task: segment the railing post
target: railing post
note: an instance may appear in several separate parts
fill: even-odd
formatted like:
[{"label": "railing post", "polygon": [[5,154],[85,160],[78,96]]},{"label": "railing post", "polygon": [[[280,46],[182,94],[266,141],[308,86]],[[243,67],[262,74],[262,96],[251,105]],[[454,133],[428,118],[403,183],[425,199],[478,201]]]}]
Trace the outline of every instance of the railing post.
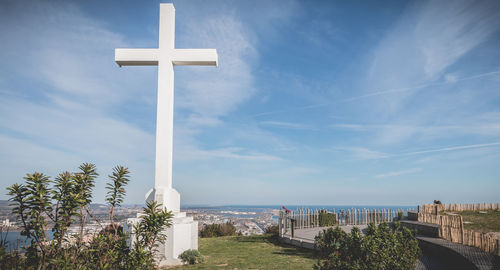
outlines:
[{"label": "railing post", "polygon": [[278,227],[279,237],[282,237],[282,223],[281,225],[282,221],[282,211],[280,210],[279,214],[278,223]]}]

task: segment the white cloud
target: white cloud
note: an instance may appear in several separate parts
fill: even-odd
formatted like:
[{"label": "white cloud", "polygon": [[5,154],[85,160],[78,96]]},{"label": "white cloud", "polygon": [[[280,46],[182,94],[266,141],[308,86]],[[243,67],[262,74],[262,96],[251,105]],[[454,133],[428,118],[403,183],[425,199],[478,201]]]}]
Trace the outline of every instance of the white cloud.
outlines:
[{"label": "white cloud", "polygon": [[350,153],[355,159],[362,160],[375,159],[386,158],[390,156],[389,154],[377,151],[372,150],[362,147],[336,147],[332,150],[339,151],[344,151]]},{"label": "white cloud", "polygon": [[280,128],[299,129],[311,129],[311,127],[307,125],[295,123],[288,122],[274,121],[261,121],[260,124],[263,125],[272,126]]},{"label": "white cloud", "polygon": [[375,141],[380,144],[391,144],[405,142],[411,139],[419,138],[420,141],[431,141],[443,138],[448,138],[454,136],[477,135],[494,137],[500,133],[500,118],[495,118],[495,114],[488,113],[488,114],[472,116],[456,119],[449,119],[450,122],[460,122],[455,124],[430,125],[426,126],[422,125],[398,124],[360,124],[348,123],[336,124],[330,125],[336,129],[347,130],[371,134]]},{"label": "white cloud", "polygon": [[[290,148],[278,138],[260,129],[257,124],[245,123],[242,131],[239,127],[232,127],[232,123],[226,123],[225,117],[237,110],[240,105],[245,103],[257,93],[254,83],[253,67],[259,59],[258,49],[259,35],[248,26],[241,23],[241,16],[248,16],[248,13],[239,14],[234,11],[231,6],[222,4],[207,17],[206,10],[201,10],[195,1],[190,3],[179,3],[179,9],[184,9],[184,15],[177,23],[177,48],[216,48],[219,56],[219,68],[197,67],[176,68],[176,122],[174,140],[175,144],[174,151],[176,162],[188,162],[198,160],[208,160],[217,158],[254,161],[277,161],[282,159],[277,155],[264,153],[257,147],[252,150],[247,149],[244,142],[252,141],[262,145],[267,145],[274,141],[272,147],[281,149]],[[258,15],[263,26],[273,21],[277,22],[285,20],[295,11],[295,6],[291,1],[288,6],[281,10],[279,14],[267,11]],[[231,138],[224,139],[220,138],[209,147],[202,143],[204,136],[215,129]],[[270,4],[266,1],[254,3],[251,5],[266,6]]]},{"label": "white cloud", "polygon": [[354,124],[350,123],[343,123],[339,124],[333,124],[332,127],[334,128],[351,130],[358,131],[365,131],[369,129],[371,129],[371,125]]},{"label": "white cloud", "polygon": [[500,146],[500,142],[491,142],[493,143],[477,144],[467,145],[463,145],[447,147],[440,148],[427,150],[418,151],[414,151],[401,154],[397,156],[402,156],[415,155],[432,153],[443,152],[472,149],[479,148],[483,148],[498,147]]},{"label": "white cloud", "polygon": [[281,160],[281,158],[274,156],[253,151],[248,151],[242,148],[233,147],[227,148],[220,148],[209,150],[205,150],[189,145],[182,148],[175,157],[176,162],[191,161],[201,160],[218,159],[218,160],[223,159],[246,160],[247,161],[277,161]]},{"label": "white cloud", "polygon": [[[358,97],[377,97],[370,101],[374,109],[372,115],[379,118],[388,118],[407,109],[405,105],[411,104],[409,97],[414,97],[415,90],[440,85],[437,81],[450,67],[481,44],[488,40],[493,34],[500,29],[500,17],[495,13],[498,9],[498,1],[483,1],[479,4],[472,1],[425,1],[410,5],[393,28],[382,40],[379,45],[374,51],[369,66],[369,71],[361,86],[365,91]],[[387,97],[389,93],[394,95]]]},{"label": "white cloud", "polygon": [[490,36],[500,28],[500,18],[496,12],[498,11],[498,1],[482,1],[479,5],[477,1],[462,0],[460,1],[428,1],[422,8],[420,12],[414,34],[419,45],[425,60],[424,65],[425,74],[430,78],[434,78],[443,72],[446,68],[454,63],[461,57],[475,47],[483,42]]},{"label": "white cloud", "polygon": [[490,143],[478,144],[460,145],[445,147],[422,150],[411,151],[399,153],[391,153],[376,151],[368,148],[356,146],[348,147],[335,147],[330,150],[337,151],[344,151],[348,153],[357,160],[384,159],[391,159],[404,157],[408,156],[412,156],[421,155],[425,156],[429,154],[433,154],[442,152],[446,152],[466,150],[472,150],[482,148],[495,148],[500,147],[500,142],[492,142]]},{"label": "white cloud", "polygon": [[[11,73],[27,78],[34,83],[40,84],[40,89],[35,89],[48,97],[64,97],[77,100],[88,105],[103,107],[118,104],[131,97],[140,98],[141,92],[133,80],[121,78],[120,74],[121,70],[117,68],[113,58],[113,48],[126,45],[123,36],[106,29],[103,23],[89,17],[85,14],[74,3],[41,1],[28,4],[13,1],[7,3],[0,13],[0,33],[4,50],[2,56]],[[19,91],[33,91],[35,90],[15,89]],[[137,77],[142,77],[139,71]],[[46,86],[51,87],[48,91]]]},{"label": "white cloud", "polygon": [[[150,94],[137,86],[145,74],[140,72],[120,80],[122,72],[113,61],[113,48],[125,43],[121,36],[108,30],[103,24],[83,13],[79,7],[71,3],[38,1],[27,4],[16,1],[2,2],[0,10],[0,37],[4,48],[0,54],[4,64],[1,68],[9,71],[1,74],[0,122],[2,153],[0,169],[5,172],[8,179],[2,180],[2,187],[18,182],[25,173],[36,170],[54,175],[64,170],[74,170],[81,162],[91,162],[96,164],[101,175],[96,186],[95,199],[101,203],[104,199],[106,174],[117,164],[128,166],[132,173],[131,189],[138,191],[129,194],[127,202],[141,202],[148,187],[153,185],[154,163],[154,135],[133,124],[121,111],[117,114],[127,120],[121,120],[113,109],[132,99],[144,108],[151,103],[142,97]],[[141,181],[149,182],[146,186]]]},{"label": "white cloud", "polygon": [[454,74],[447,74],[444,76],[445,82],[449,83],[453,83],[457,82],[458,76]]},{"label": "white cloud", "polygon": [[398,176],[402,175],[413,174],[421,171],[423,169],[419,168],[413,168],[411,169],[399,171],[396,171],[379,174],[374,177],[376,178],[382,178]]},{"label": "white cloud", "polygon": [[142,201],[142,193],[146,192],[146,186],[153,185],[154,159],[154,137],[132,125],[96,114],[90,110],[83,109],[69,110],[57,106],[51,107],[37,105],[26,102],[9,100],[1,100],[0,105],[0,114],[10,116],[0,118],[0,126],[6,133],[0,142],[2,149],[1,168],[6,174],[7,179],[2,182],[2,187],[18,182],[25,173],[35,170],[47,173],[53,176],[64,170],[75,170],[78,165],[84,162],[94,162],[102,175],[96,186],[95,199],[101,203],[104,198],[104,185],[105,177],[112,167],[119,164],[129,167],[132,173],[131,189],[139,191],[129,194],[128,201],[137,202]]},{"label": "white cloud", "polygon": [[187,115],[197,115],[203,118],[217,118],[235,110],[237,106],[248,99],[256,91],[253,87],[253,78],[250,64],[256,57],[256,50],[250,42],[247,33],[241,24],[236,18],[229,15],[222,15],[199,20],[189,20],[186,31],[190,35],[185,35],[181,40],[181,46],[216,48],[219,56],[219,68],[197,67],[188,67],[184,69],[176,68],[177,75],[176,84],[177,91],[176,101],[179,108],[188,110]]}]

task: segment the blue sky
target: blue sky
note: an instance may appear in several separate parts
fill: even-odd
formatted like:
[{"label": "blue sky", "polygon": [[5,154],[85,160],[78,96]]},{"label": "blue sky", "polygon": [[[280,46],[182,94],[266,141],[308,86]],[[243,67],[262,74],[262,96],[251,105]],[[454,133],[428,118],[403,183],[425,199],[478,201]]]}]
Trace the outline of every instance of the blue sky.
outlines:
[{"label": "blue sky", "polygon": [[[500,5],[498,1],[263,1],[174,1],[176,12],[176,47],[181,48],[217,48],[219,55],[219,67],[176,67],[173,186],[180,192],[183,204],[283,204],[410,205],[426,203],[436,199],[446,202],[500,202]],[[101,174],[95,189],[95,201],[104,202],[106,176],[117,163],[128,166],[132,172],[126,203],[142,203],[145,194],[154,184],[154,150],[157,76],[155,67],[118,67],[114,62],[114,48],[156,48],[158,36],[158,1],[26,1],[2,0],[0,7],[0,189],[22,180],[26,172],[41,171],[53,176],[64,170],[74,170],[82,162],[95,162]],[[8,198],[2,191],[0,199]]]}]

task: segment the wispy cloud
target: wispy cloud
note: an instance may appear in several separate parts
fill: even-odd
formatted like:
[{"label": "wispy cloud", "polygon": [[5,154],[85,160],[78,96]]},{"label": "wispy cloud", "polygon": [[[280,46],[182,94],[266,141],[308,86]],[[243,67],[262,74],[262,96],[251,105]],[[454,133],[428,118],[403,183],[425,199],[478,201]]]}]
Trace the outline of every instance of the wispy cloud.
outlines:
[{"label": "wispy cloud", "polygon": [[[363,198],[367,203],[380,202],[380,194],[399,194],[397,185],[388,189],[377,181],[364,181],[368,178],[390,178],[426,170],[426,175],[448,175],[448,183],[463,181],[478,170],[485,191],[474,197],[469,197],[468,183],[454,189],[453,196],[478,199],[495,198],[497,167],[500,145],[500,114],[498,110],[500,70],[497,62],[500,24],[499,1],[470,2],[458,0],[453,2],[417,1],[396,4],[380,13],[376,7],[365,10],[368,24],[351,19],[360,8],[325,1],[311,4],[293,0],[230,3],[226,1],[174,1],[177,12],[175,45],[179,48],[217,48],[220,67],[175,67],[174,185],[182,194],[183,202],[220,203],[244,202],[261,203],[267,198],[273,203],[309,196],[319,203],[343,203],[335,200]],[[82,161],[96,162],[103,176],[96,185],[96,200],[102,199],[106,170],[117,164],[128,165],[133,173],[128,201],[142,203],[144,194],[154,181],[154,136],[157,78],[156,67],[117,68],[112,53],[115,47],[153,47],[157,45],[157,5],[130,4],[120,9],[101,4],[97,13],[93,2],[32,0],[28,2],[0,1],[0,60],[0,170],[4,172],[0,188],[19,180],[24,173],[37,169],[53,175],[61,170],[73,169]],[[415,204],[422,193],[416,186],[413,199],[390,196],[392,203],[411,200]],[[271,194],[281,187],[287,195]],[[124,20],[133,12],[137,15],[133,21]],[[342,191],[332,191],[331,186],[343,186]],[[266,117],[282,113],[287,117]],[[406,189],[414,184],[405,182]]]},{"label": "wispy cloud", "polygon": [[441,148],[433,149],[418,151],[409,152],[396,155],[394,156],[401,156],[416,155],[432,153],[443,152],[462,150],[472,149],[477,148],[485,148],[498,147],[500,146],[500,142],[494,142],[492,143],[465,145],[446,147]]},{"label": "wispy cloud", "polygon": [[430,78],[434,78],[439,75],[447,68],[472,49],[486,40],[500,28],[500,19],[497,13],[500,6],[497,1],[485,1],[480,4],[474,1],[469,1],[465,0],[452,2],[430,1],[425,4],[420,11],[414,33],[424,58],[424,70],[426,75]]},{"label": "wispy cloud", "polygon": [[332,148],[336,151],[345,151],[349,153],[354,157],[359,160],[380,159],[396,158],[400,157],[409,156],[431,154],[435,153],[465,150],[481,148],[493,148],[500,147],[500,142],[492,142],[490,143],[479,144],[461,145],[453,146],[437,148],[425,150],[412,151],[408,152],[398,153],[390,153],[382,152],[370,149],[363,147],[338,147]]},{"label": "wispy cloud", "polygon": [[329,102],[325,102],[303,106],[299,106],[292,108],[285,109],[258,113],[253,115],[255,117],[260,117],[269,115],[280,114],[297,111],[303,110],[316,109],[320,109],[324,107],[331,106],[337,104],[346,103],[374,97],[416,91],[437,86],[451,85],[466,81],[478,79],[490,76],[500,75],[500,71],[492,71],[472,75],[463,77],[459,77],[456,75],[446,74],[443,78],[444,81],[435,82],[412,86],[390,89],[374,91],[370,91],[371,88],[364,89],[369,93],[361,95],[345,98],[335,101]]},{"label": "wispy cloud", "polygon": [[[258,56],[253,44],[249,41],[249,35],[237,18],[230,14],[220,14],[220,16],[211,16],[196,20],[186,20],[185,32],[190,34],[179,38],[179,47],[197,47],[216,48],[219,52],[219,68],[193,67],[176,70],[178,78],[176,82],[177,94],[176,98],[178,107],[186,110],[180,117],[187,116],[188,121],[193,115],[204,119],[221,117],[236,109],[238,105],[252,96],[255,92],[250,64]],[[199,122],[193,123],[192,124],[202,124]],[[191,80],[194,76],[197,80]]]},{"label": "wispy cloud", "polygon": [[420,168],[412,168],[412,169],[397,171],[389,172],[376,175],[375,174],[375,178],[380,178],[393,177],[402,175],[413,174],[422,171],[422,169]]},{"label": "wispy cloud", "polygon": [[386,153],[381,152],[362,147],[336,147],[332,149],[335,151],[342,151],[350,153],[355,159],[360,160],[378,159],[391,157],[390,156],[390,155]]},{"label": "wispy cloud", "polygon": [[272,126],[280,128],[300,129],[311,129],[311,127],[307,125],[296,123],[287,122],[275,121],[261,121],[260,124],[263,125]]},{"label": "wispy cloud", "polygon": [[176,156],[176,162],[191,161],[202,160],[219,159],[226,159],[241,160],[262,162],[263,161],[277,161],[281,160],[281,158],[274,156],[253,151],[249,151],[245,149],[241,148],[234,147],[224,148],[220,148],[208,150],[204,150],[193,146],[185,146]]},{"label": "wispy cloud", "polygon": [[444,78],[444,82],[427,83],[425,84],[408,87],[404,87],[400,88],[376,91],[363,95],[349,98],[343,99],[343,102],[349,102],[367,98],[391,94],[407,92],[429,88],[433,86],[441,86],[454,84],[458,82],[471,80],[480,78],[488,76],[496,75],[500,74],[500,71],[491,71],[493,72],[488,72],[465,77],[459,78],[455,75],[452,76],[447,74]]},{"label": "wispy cloud", "polygon": [[455,125],[446,124],[422,126],[424,125],[398,124],[366,124],[344,123],[330,125],[333,129],[347,130],[359,132],[364,132],[368,134],[372,134],[375,139],[379,142],[388,143],[396,143],[418,136],[428,141],[440,138],[445,138],[450,136],[467,135],[473,135],[494,136],[500,134],[500,119],[478,117],[459,119],[463,122]]},{"label": "wispy cloud", "polygon": [[[2,68],[10,71],[0,73],[0,80],[11,87],[0,93],[0,114],[7,117],[0,117],[1,144],[3,151],[1,158],[1,170],[5,172],[2,187],[18,181],[25,173],[36,169],[54,175],[62,170],[71,170],[83,162],[95,162],[104,178],[105,171],[118,163],[130,168],[134,177],[153,183],[154,135],[136,124],[137,114],[115,113],[113,109],[133,99],[138,107],[147,108],[152,104],[142,97],[147,96],[132,78],[144,78],[144,73],[136,72],[134,76],[120,79],[120,71],[113,62],[113,49],[126,44],[122,36],[109,30],[102,22],[85,14],[76,4],[64,2],[37,1],[27,5],[16,1],[6,1],[0,9],[0,36],[4,50],[0,54],[5,64]],[[130,195],[129,200],[140,202],[147,187],[134,180],[130,187],[139,191]],[[104,198],[104,181],[100,178],[96,186],[96,200]]]},{"label": "wispy cloud", "polygon": [[[180,2],[178,8],[189,12],[176,24],[181,33],[189,33],[177,36],[177,46],[184,48],[192,47],[209,48],[217,48],[219,57],[219,68],[193,67],[182,69],[176,69],[176,110],[175,142],[176,146],[174,150],[176,158],[179,162],[189,162],[195,160],[206,160],[216,158],[259,161],[276,161],[281,159],[275,155],[261,153],[257,150],[250,150],[235,141],[246,141],[248,132],[254,135],[250,140],[255,141],[260,140],[260,146],[274,140],[276,146],[282,145],[278,138],[254,129],[259,129],[258,122],[252,127],[246,127],[242,134],[238,129],[229,128],[230,124],[226,123],[225,116],[237,110],[239,106],[252,98],[256,92],[253,65],[257,63],[259,58],[258,44],[260,35],[242,23],[241,15],[236,12],[231,5],[224,5],[207,16],[206,11],[196,3],[184,3]],[[272,22],[281,22],[288,19],[295,12],[296,6],[293,1],[277,14],[269,11],[277,8],[273,5],[263,13],[258,14],[263,27]],[[201,142],[204,134],[213,128],[218,128],[232,136],[225,142],[218,146],[208,147]],[[290,123],[269,122],[262,125],[280,126],[284,128],[302,128],[306,127]],[[265,1],[254,3],[264,9],[270,4]],[[260,29],[265,32],[271,29]]]}]

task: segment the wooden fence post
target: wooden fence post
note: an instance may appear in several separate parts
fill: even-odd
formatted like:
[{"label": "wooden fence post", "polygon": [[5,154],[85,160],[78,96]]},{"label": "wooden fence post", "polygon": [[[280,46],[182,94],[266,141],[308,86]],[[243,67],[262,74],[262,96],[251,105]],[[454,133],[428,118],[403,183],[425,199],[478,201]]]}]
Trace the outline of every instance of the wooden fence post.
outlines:
[{"label": "wooden fence post", "polygon": [[500,239],[496,239],[496,250],[497,254],[495,255],[500,256]]}]

